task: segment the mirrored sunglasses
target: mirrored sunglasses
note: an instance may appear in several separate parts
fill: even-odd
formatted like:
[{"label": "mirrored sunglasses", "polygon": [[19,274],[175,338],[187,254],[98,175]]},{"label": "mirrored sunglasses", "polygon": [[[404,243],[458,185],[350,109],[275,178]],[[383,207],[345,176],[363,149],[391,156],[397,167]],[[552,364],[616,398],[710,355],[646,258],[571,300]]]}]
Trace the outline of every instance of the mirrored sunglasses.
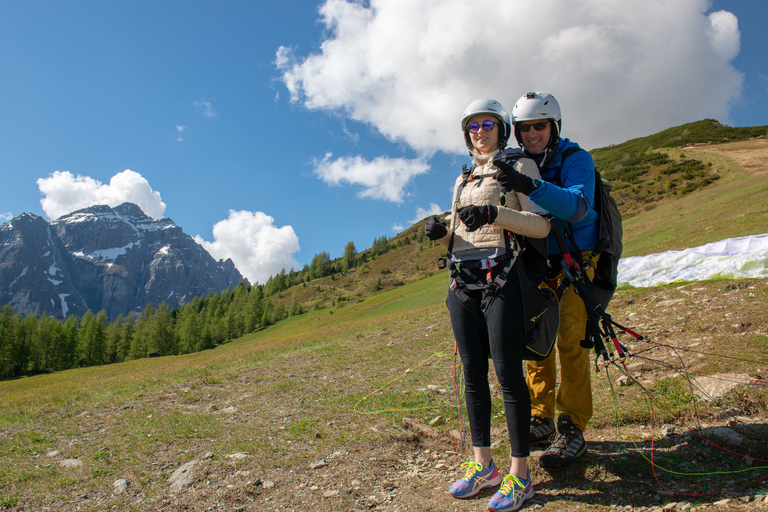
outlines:
[{"label": "mirrored sunglasses", "polygon": [[478,132],[481,127],[484,131],[489,132],[494,129],[497,123],[493,121],[485,121],[479,124],[477,123],[468,124],[467,129],[468,131],[474,134]]}]

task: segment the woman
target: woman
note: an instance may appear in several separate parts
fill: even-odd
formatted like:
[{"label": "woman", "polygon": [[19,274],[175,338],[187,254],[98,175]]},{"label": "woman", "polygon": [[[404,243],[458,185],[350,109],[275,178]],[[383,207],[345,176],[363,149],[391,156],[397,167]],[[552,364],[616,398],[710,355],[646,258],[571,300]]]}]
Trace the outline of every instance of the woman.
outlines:
[{"label": "woman", "polygon": [[[522,368],[522,352],[524,341],[523,299],[514,265],[520,264],[521,237],[544,238],[549,234],[549,221],[537,214],[543,212],[523,194],[503,191],[496,179],[499,170],[492,161],[505,147],[511,133],[509,114],[498,101],[483,98],[471,103],[464,112],[461,125],[474,166],[458,177],[454,190],[450,228],[438,217],[429,218],[425,225],[425,235],[448,248],[450,275],[450,288],[447,300],[454,335],[463,366],[466,400],[475,462],[465,462],[466,474],[451,486],[449,491],[455,498],[468,498],[476,495],[484,488],[502,485],[489,501],[487,509],[498,512],[516,510],[534,494],[527,469],[528,443],[530,424],[530,400]],[[491,397],[488,379],[490,353],[502,392],[510,443],[511,464],[509,475],[502,479],[493,461],[490,445]],[[532,160],[519,155],[511,161],[515,169],[534,179],[539,179],[538,169]]]}]

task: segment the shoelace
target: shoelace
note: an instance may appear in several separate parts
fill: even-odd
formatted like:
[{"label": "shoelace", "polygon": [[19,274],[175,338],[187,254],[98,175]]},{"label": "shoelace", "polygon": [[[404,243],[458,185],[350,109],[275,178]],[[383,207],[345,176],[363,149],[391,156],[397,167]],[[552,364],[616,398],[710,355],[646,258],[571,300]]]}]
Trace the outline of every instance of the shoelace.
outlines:
[{"label": "shoelace", "polygon": [[504,495],[510,495],[511,492],[514,498],[514,489],[516,484],[519,488],[516,494],[522,494],[524,490],[524,486],[519,478],[512,474],[508,474],[504,479],[500,488],[499,492]]},{"label": "shoelace", "polygon": [[469,482],[475,474],[481,471],[483,467],[480,463],[474,462],[466,462],[461,464],[462,467],[466,467],[467,469],[463,479]]},{"label": "shoelace", "polygon": [[557,435],[553,443],[552,442],[552,447],[558,449],[567,449],[569,435],[570,437],[573,433],[573,428],[564,429],[559,431],[559,435]]}]

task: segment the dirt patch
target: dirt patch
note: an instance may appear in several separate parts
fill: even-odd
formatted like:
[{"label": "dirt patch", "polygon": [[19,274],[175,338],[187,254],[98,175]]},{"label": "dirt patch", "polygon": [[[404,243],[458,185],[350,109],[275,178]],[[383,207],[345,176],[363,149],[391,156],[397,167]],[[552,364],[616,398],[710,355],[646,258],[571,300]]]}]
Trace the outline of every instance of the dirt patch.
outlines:
[{"label": "dirt patch", "polygon": [[760,174],[768,172],[768,138],[759,138],[750,140],[731,142],[731,143],[707,145],[699,145],[683,148],[685,150],[691,149],[695,151],[710,152],[722,154],[732,159],[741,165],[744,169],[753,174]]}]

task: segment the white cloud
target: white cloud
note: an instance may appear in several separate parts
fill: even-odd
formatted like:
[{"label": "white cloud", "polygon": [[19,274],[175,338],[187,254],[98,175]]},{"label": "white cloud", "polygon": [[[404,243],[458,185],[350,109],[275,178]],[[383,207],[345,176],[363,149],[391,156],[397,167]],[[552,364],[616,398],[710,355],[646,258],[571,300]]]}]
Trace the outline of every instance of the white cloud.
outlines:
[{"label": "white cloud", "polygon": [[717,11],[709,15],[709,19],[711,26],[711,30],[708,35],[713,49],[724,60],[729,61],[736,58],[740,50],[740,32],[738,28],[738,20],[735,15],[727,11]]},{"label": "white cloud", "polygon": [[321,161],[314,161],[315,173],[325,182],[331,185],[349,184],[362,186],[363,190],[358,193],[358,197],[384,200],[398,203],[402,202],[407,193],[405,191],[409,181],[414,177],[429,171],[429,165],[420,160],[412,160],[397,158],[378,157],[371,161],[364,160],[361,156],[339,158],[331,160],[332,155],[328,153]]},{"label": "white cloud", "polygon": [[430,216],[435,215],[440,215],[446,211],[434,203],[431,203],[428,209],[420,208],[422,207],[417,208],[415,216],[409,223],[414,224]]},{"label": "white cloud", "polygon": [[6,212],[4,213],[0,213],[0,222],[4,223],[12,219],[13,217],[12,213],[10,212]]},{"label": "white cloud", "polygon": [[283,269],[300,269],[299,265],[291,255],[300,250],[298,237],[291,226],[275,227],[273,218],[262,212],[255,212],[230,210],[228,218],[216,223],[213,228],[214,242],[205,241],[199,234],[194,237],[215,259],[224,259],[231,258],[238,270],[252,283],[266,283],[269,277],[277,274]]},{"label": "white cloud", "polygon": [[201,109],[203,115],[208,118],[213,118],[220,117],[218,113],[214,111],[212,103],[204,101],[195,101],[194,104],[197,108]]},{"label": "white cloud", "polygon": [[555,94],[562,105],[564,134],[588,148],[619,142],[706,117],[728,122],[729,102],[739,97],[744,76],[730,65],[739,50],[738,19],[726,10],[708,14],[710,0],[600,0],[531,2],[527,0],[487,0],[479,3],[460,0],[327,0],[319,9],[327,34],[316,53],[297,57],[295,48],[279,47],[274,61],[292,98],[313,110],[327,110],[372,126],[390,140],[404,143],[426,156],[439,150],[461,154],[465,148],[458,124],[463,108],[474,99],[485,97],[497,98],[511,110],[516,100],[529,90],[544,90]]},{"label": "white cloud", "polygon": [[176,141],[182,142],[183,140],[182,136],[181,135],[186,129],[187,127],[183,125],[176,125],[176,128],[179,134],[177,137]]},{"label": "white cloud", "polygon": [[107,186],[99,181],[87,176],[73,175],[67,171],[56,171],[46,178],[40,178],[36,182],[43,197],[40,201],[44,213],[51,219],[56,219],[61,216],[86,207],[97,205],[117,206],[125,202],[131,202],[136,204],[150,217],[157,219],[162,217],[166,207],[162,200],[159,192],[153,191],[147,180],[138,173],[130,170],[125,170],[113,176]]},{"label": "white cloud", "polygon": [[392,232],[396,234],[404,230],[406,228],[405,227],[399,224],[395,223],[392,227]]},{"label": "white cloud", "polygon": [[274,62],[275,66],[280,69],[290,66],[296,61],[293,55],[294,50],[290,47],[280,46],[276,53],[276,58]]}]

